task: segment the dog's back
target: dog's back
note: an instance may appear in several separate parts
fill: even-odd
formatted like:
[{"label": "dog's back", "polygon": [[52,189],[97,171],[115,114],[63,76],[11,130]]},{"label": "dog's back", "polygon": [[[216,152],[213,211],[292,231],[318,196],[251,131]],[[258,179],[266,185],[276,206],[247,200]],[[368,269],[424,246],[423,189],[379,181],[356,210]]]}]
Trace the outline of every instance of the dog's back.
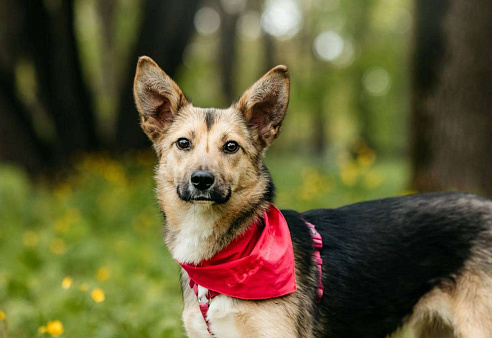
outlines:
[{"label": "dog's back", "polygon": [[454,331],[455,335],[476,332],[472,337],[481,337],[485,331],[492,335],[492,207],[492,201],[474,195],[457,193],[439,193],[407,196],[360,203],[336,209],[318,209],[299,214],[289,211],[283,211],[289,223],[298,225],[291,227],[294,240],[305,237],[306,230],[298,226],[300,217],[314,224],[323,237],[324,247],[322,253],[324,271],[322,276],[326,294],[316,310],[317,336],[348,337],[383,337],[407,322],[415,327],[421,337],[424,332],[437,329],[442,333]]}]

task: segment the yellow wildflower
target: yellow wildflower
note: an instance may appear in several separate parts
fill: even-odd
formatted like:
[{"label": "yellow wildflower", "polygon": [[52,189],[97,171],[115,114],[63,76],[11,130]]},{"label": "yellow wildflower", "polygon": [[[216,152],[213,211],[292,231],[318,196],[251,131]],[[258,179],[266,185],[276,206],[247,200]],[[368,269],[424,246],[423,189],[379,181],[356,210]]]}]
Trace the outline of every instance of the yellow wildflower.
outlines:
[{"label": "yellow wildflower", "polygon": [[31,247],[35,247],[39,241],[39,238],[36,232],[30,230],[28,231],[27,231],[23,234],[22,241],[25,246]]},{"label": "yellow wildflower", "polygon": [[94,289],[91,293],[91,296],[93,300],[97,303],[100,303],[104,301],[105,299],[105,295],[102,289],[96,288],[98,289]]},{"label": "yellow wildflower", "polygon": [[125,171],[124,169],[118,162],[114,161],[108,161],[104,167],[104,169],[103,174],[107,181],[117,184],[124,184],[127,180]]},{"label": "yellow wildflower", "polygon": [[63,289],[69,289],[71,286],[73,282],[73,278],[69,276],[68,276],[63,279],[61,284]]},{"label": "yellow wildflower", "polygon": [[365,168],[371,166],[374,162],[376,158],[376,156],[375,152],[371,149],[367,147],[366,147],[359,151],[357,158],[357,161],[360,166]]},{"label": "yellow wildflower", "polygon": [[357,166],[352,162],[347,162],[341,166],[340,171],[340,177],[343,184],[347,186],[354,186],[357,182],[359,176],[359,172]]},{"label": "yellow wildflower", "polygon": [[57,337],[64,333],[64,329],[62,323],[58,320],[54,320],[56,321],[49,321],[46,326],[46,331],[54,337]]},{"label": "yellow wildflower", "polygon": [[55,225],[54,226],[55,230],[59,233],[67,233],[73,225],[78,223],[81,219],[81,215],[80,211],[76,208],[69,208],[62,216],[55,221]]},{"label": "yellow wildflower", "polygon": [[60,238],[54,238],[51,242],[49,248],[52,253],[56,255],[63,255],[66,251],[66,245],[64,240]]},{"label": "yellow wildflower", "polygon": [[384,177],[377,172],[375,171],[372,171],[368,172],[364,179],[364,184],[367,188],[372,189],[374,189],[380,186],[384,180]]},{"label": "yellow wildflower", "polygon": [[6,317],[4,312],[0,310],[0,320],[3,320],[1,321],[5,320]]},{"label": "yellow wildflower", "polygon": [[88,289],[88,285],[87,283],[83,283],[82,285],[81,283],[80,290],[83,291],[87,291]]},{"label": "yellow wildflower", "polygon": [[47,332],[47,327],[45,326],[41,326],[38,328],[38,332],[41,334],[43,334]]},{"label": "yellow wildflower", "polygon": [[65,217],[57,220],[56,219],[54,227],[56,232],[61,233],[67,233],[70,229],[70,223],[66,221]]},{"label": "yellow wildflower", "polygon": [[102,267],[98,269],[96,273],[96,279],[99,281],[103,282],[107,280],[111,277],[111,274],[109,270],[105,267]]}]

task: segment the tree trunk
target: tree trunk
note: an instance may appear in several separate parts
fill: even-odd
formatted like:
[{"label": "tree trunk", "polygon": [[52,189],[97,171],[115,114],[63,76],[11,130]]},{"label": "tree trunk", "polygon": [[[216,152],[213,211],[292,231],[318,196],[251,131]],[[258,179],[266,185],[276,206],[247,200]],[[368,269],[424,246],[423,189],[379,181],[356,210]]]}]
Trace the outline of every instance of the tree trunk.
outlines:
[{"label": "tree trunk", "polygon": [[111,143],[115,133],[115,122],[116,114],[113,107],[116,103],[120,88],[120,77],[118,71],[118,67],[119,63],[114,61],[119,59],[118,51],[115,45],[115,25],[117,17],[118,4],[118,0],[104,0],[97,2],[97,10],[101,25],[102,39],[103,43],[101,46],[102,50],[101,57],[102,66],[101,70],[102,76],[102,86],[100,89],[100,96],[107,102],[111,102],[110,107],[106,108],[104,112],[100,115],[98,129],[101,135],[101,142],[107,145]]},{"label": "tree trunk", "polygon": [[372,113],[368,106],[368,99],[367,94],[363,85],[363,77],[364,73],[367,69],[367,65],[363,64],[361,55],[367,45],[367,34],[369,27],[370,11],[373,6],[374,1],[370,0],[364,0],[358,9],[358,15],[354,32],[353,40],[358,42],[359,55],[353,68],[354,69],[355,93],[354,101],[357,117],[359,124],[359,137],[371,148],[375,147],[375,144],[371,136],[372,135],[371,131]]},{"label": "tree trunk", "polygon": [[237,29],[238,13],[227,13],[220,4],[222,23],[221,22],[219,55],[220,64],[222,88],[227,104],[232,104],[236,94],[235,88],[236,80],[234,76],[235,73],[234,68],[234,62],[236,59],[236,45],[237,37],[236,33]]},{"label": "tree trunk", "polygon": [[194,29],[193,20],[200,1],[192,0],[146,0],[141,29],[134,55],[130,66],[127,72],[127,78],[120,97],[120,104],[117,124],[116,145],[119,149],[138,148],[148,148],[150,143],[140,128],[138,114],[134,105],[132,88],[136,62],[138,57],[144,55],[150,56],[165,70],[168,75],[173,76],[181,63],[184,50]]},{"label": "tree trunk", "polygon": [[73,0],[60,1],[49,13],[41,1],[21,0],[26,16],[25,35],[25,50],[32,59],[36,70],[40,98],[52,119],[56,129],[57,137],[58,159],[63,161],[75,152],[80,151],[94,150],[98,145],[98,140],[95,130],[94,112],[92,106],[92,99],[83,78],[78,49],[74,29],[74,17]]},{"label": "tree trunk", "polygon": [[417,0],[417,23],[413,94],[413,135],[412,146],[413,174],[412,187],[420,191],[431,191],[455,189],[492,195],[492,153],[489,148],[492,143],[492,64],[492,46],[491,42],[492,22],[492,2],[473,0],[437,0],[433,1]]},{"label": "tree trunk", "polygon": [[13,74],[9,74],[2,72],[0,76],[0,159],[20,165],[32,174],[37,173],[49,163],[50,155],[46,146],[37,136],[30,120],[28,113],[15,94],[14,79]]},{"label": "tree trunk", "polygon": [[[80,61],[74,26],[74,0],[55,1],[3,0],[0,4],[0,159],[13,161],[34,172],[45,166],[55,167],[66,163],[74,153],[100,149],[102,136],[97,134],[95,115],[92,104],[92,96],[85,83]],[[125,73],[127,77],[122,94],[116,141],[110,140],[122,148],[138,148],[148,144],[138,125],[138,116],[133,104],[132,87],[136,57],[146,54],[154,58],[170,75],[174,74],[182,59],[182,53],[193,30],[193,17],[200,2],[195,0],[146,0],[140,35],[131,65]],[[32,64],[35,74],[36,103],[26,104],[19,99],[25,96],[17,94],[15,72],[20,60]],[[99,4],[99,10],[107,27],[103,30],[105,42],[111,42],[113,16],[116,2],[109,0],[104,4]],[[36,129],[38,121],[53,126],[55,132],[44,136]],[[110,129],[103,126],[100,130],[106,131]],[[46,115],[36,116],[45,111]],[[107,72],[111,78],[113,72]]]},{"label": "tree trunk", "polygon": [[30,115],[26,108],[16,95],[15,70],[16,63],[22,52],[22,47],[19,43],[23,38],[23,28],[25,24],[25,17],[24,12],[18,2],[14,0],[0,2],[0,119],[0,159],[20,165],[32,173],[37,172],[50,161],[50,153],[42,140],[38,138],[31,120]]}]

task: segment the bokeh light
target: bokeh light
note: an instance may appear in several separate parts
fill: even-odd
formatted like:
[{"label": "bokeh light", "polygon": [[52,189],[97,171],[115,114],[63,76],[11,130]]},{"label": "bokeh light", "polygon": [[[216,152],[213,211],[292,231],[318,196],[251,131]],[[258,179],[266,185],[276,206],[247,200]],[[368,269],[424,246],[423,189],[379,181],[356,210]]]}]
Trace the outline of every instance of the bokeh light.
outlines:
[{"label": "bokeh light", "polygon": [[269,34],[280,39],[286,40],[296,35],[300,29],[302,21],[302,15],[296,2],[292,0],[273,0],[268,2],[265,10],[261,18],[261,27]]},{"label": "bokeh light", "polygon": [[342,55],[344,48],[344,40],[340,35],[335,32],[331,31],[326,31],[321,33],[315,38],[313,46],[314,51],[317,57],[324,61],[333,61]]},{"label": "bokeh light", "polygon": [[385,68],[379,67],[375,67],[370,69],[365,72],[362,80],[365,89],[371,94],[375,96],[381,96],[386,94],[389,90],[391,86],[391,82],[390,77],[388,73]]},{"label": "bokeh light", "polygon": [[238,23],[238,32],[241,38],[248,40],[255,40],[260,36],[261,32],[260,23],[261,25],[261,18],[260,14],[256,11],[248,11],[239,18]]},{"label": "bokeh light", "polygon": [[245,9],[246,5],[246,0],[220,0],[222,7],[227,13],[232,14],[236,14],[241,12]]},{"label": "bokeh light", "polygon": [[195,15],[194,22],[196,30],[201,34],[206,35],[210,35],[215,33],[219,29],[221,22],[220,16],[218,12],[214,9],[210,7],[204,7],[199,9]]}]

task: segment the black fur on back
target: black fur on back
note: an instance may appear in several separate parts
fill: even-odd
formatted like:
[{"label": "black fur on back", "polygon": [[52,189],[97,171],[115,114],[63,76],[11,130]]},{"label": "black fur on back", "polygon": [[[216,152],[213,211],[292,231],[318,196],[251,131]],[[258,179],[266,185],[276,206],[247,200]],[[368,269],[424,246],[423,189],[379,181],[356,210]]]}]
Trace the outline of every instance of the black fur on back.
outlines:
[{"label": "black fur on back", "polygon": [[397,329],[421,297],[444,280],[452,281],[471,255],[475,239],[489,226],[486,221],[492,213],[492,204],[482,203],[486,200],[474,195],[455,193],[440,193],[415,195],[359,203],[336,209],[321,209],[308,211],[302,214],[292,211],[282,211],[289,225],[294,245],[298,276],[306,276],[302,283],[307,284],[314,301],[316,286],[312,277],[304,274],[311,272],[313,246],[307,229],[302,218],[314,224],[323,238],[323,282],[325,290],[322,302],[316,306],[317,337],[384,337]]}]

